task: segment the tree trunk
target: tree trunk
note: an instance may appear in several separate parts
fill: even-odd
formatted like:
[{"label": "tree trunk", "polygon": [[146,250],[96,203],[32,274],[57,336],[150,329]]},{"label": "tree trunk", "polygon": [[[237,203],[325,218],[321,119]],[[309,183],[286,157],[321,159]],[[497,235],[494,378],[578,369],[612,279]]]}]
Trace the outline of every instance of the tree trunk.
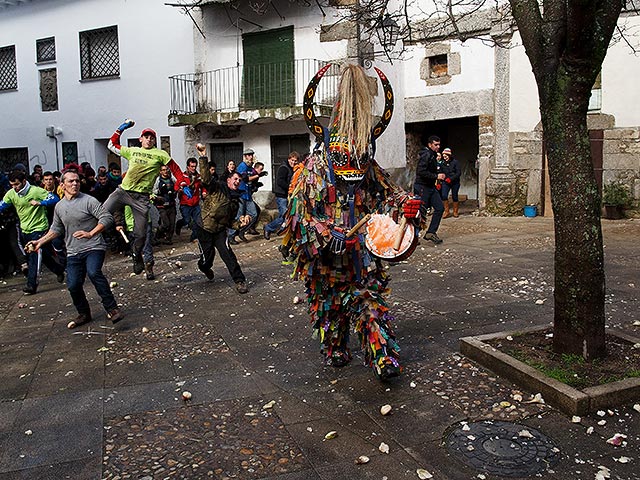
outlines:
[{"label": "tree trunk", "polygon": [[587,125],[587,107],[591,88],[579,80],[579,75],[560,68],[547,84],[546,95],[541,97],[541,109],[545,143],[547,150],[555,232],[554,352],[580,355],[588,361],[606,356],[605,339],[605,313],[604,309],[605,291],[604,259],[602,242],[600,197],[592,163]]}]

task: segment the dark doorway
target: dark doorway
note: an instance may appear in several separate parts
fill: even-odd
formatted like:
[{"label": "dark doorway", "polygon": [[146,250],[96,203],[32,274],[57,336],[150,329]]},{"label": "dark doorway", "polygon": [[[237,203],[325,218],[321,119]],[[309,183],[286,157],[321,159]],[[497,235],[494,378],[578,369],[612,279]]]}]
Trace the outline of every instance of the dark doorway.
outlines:
[{"label": "dark doorway", "polygon": [[300,154],[301,158],[305,155],[309,153],[309,149],[310,143],[308,134],[300,134],[302,135],[271,136],[271,148],[272,188],[275,187],[276,172],[280,165],[287,161],[289,155],[292,151],[296,151]]},{"label": "dark doorway", "polygon": [[228,161],[233,160],[237,167],[243,158],[242,154],[243,150],[243,143],[220,143],[216,144],[210,144],[211,157],[210,160],[214,162],[216,166],[216,172],[220,175],[225,171]]},{"label": "dark doorway", "polygon": [[[460,164],[462,172],[460,194],[465,195],[470,199],[478,199],[478,174],[476,163],[479,151],[479,124],[478,117],[466,117],[428,122],[410,123],[405,125],[405,131],[409,140],[411,138],[419,142],[419,147],[426,146],[428,137],[434,135],[441,137],[441,151],[447,147],[451,148],[453,156],[457,159]],[[407,145],[407,152],[417,152],[417,145]],[[415,162],[409,162],[415,169]]]},{"label": "dark doorway", "polygon": [[599,191],[602,192],[603,172],[603,146],[604,130],[589,130],[589,134],[591,154],[595,176]]}]

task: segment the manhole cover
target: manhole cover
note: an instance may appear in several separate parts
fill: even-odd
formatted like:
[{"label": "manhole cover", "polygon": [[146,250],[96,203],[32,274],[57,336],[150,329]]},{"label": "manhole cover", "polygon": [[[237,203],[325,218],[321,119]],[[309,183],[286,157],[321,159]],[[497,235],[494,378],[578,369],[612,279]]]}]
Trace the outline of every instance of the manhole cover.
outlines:
[{"label": "manhole cover", "polygon": [[447,439],[447,447],[450,453],[466,464],[480,471],[508,477],[523,477],[535,475],[544,471],[558,461],[558,450],[549,438],[535,429],[525,426],[507,422],[495,421],[484,421],[482,422],[470,423],[451,432]]}]

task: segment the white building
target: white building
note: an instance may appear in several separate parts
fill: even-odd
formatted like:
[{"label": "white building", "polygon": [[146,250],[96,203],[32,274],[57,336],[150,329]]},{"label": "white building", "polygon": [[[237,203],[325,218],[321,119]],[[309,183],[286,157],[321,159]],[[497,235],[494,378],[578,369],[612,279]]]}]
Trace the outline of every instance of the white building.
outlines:
[{"label": "white building", "polygon": [[[543,147],[537,88],[531,66],[520,40],[518,33],[493,22],[490,14],[476,15],[461,26],[472,39],[463,42],[445,37],[441,32],[408,46],[404,58],[405,104],[408,162],[410,168],[418,147],[431,134],[440,135],[443,147],[448,145],[464,167],[461,192],[478,199],[480,207],[496,213],[521,215],[524,204],[536,205],[540,213],[551,214],[547,168]],[[619,179],[630,188],[636,199],[640,198],[640,113],[633,106],[640,102],[640,90],[633,86],[633,79],[640,75],[640,60],[626,42],[638,43],[639,17],[633,12],[624,12],[619,21],[620,30],[626,33],[626,41],[613,42],[604,61],[599,79],[593,87],[588,122],[595,171],[599,186]],[[496,42],[508,47],[497,47]]]},{"label": "white building", "polygon": [[[305,89],[318,70],[327,62],[336,64],[321,81],[315,99],[318,106],[316,113],[327,121],[334,100],[340,63],[356,63],[366,58],[366,54],[358,50],[354,25],[340,23],[341,11],[335,8],[277,0],[269,2],[232,2],[225,0],[203,0],[193,14],[201,33],[196,34],[195,67],[188,70],[175,69],[171,80],[172,102],[169,124],[187,127],[187,155],[195,155],[191,145],[200,142],[207,144],[211,158],[221,172],[228,160],[241,161],[243,148],[252,148],[256,153],[256,160],[264,163],[269,176],[265,178],[261,192],[271,191],[274,172],[293,149],[302,154],[309,152],[315,141],[305,123],[302,106]],[[378,139],[376,159],[385,167],[405,167],[405,151],[402,82],[399,78],[400,65],[376,61],[374,65],[380,68],[390,78],[396,99],[394,116],[388,130]],[[383,112],[382,86],[378,80],[377,115]],[[266,204],[266,196],[258,194],[258,201]],[[376,77],[374,70],[369,69],[367,74]]]},{"label": "white building", "polygon": [[5,171],[19,161],[26,163],[31,171],[36,164],[42,165],[43,170],[59,170],[69,161],[88,162],[94,167],[107,164],[111,155],[106,148],[108,139],[119,124],[128,116],[136,120],[136,126],[123,135],[123,142],[136,141],[142,128],[150,127],[156,130],[162,147],[172,152],[178,162],[184,164],[184,129],[170,128],[167,122],[170,102],[169,75],[178,70],[190,70],[193,65],[193,23],[180,9],[167,6],[160,0],[0,0],[0,133],[0,165]]}]

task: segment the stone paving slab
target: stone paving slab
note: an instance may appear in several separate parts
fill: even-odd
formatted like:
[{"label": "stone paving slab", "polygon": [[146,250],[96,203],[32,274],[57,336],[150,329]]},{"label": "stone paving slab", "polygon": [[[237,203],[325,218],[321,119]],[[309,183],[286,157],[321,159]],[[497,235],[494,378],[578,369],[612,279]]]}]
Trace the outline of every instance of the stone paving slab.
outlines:
[{"label": "stone paving slab", "polygon": [[78,392],[24,400],[11,429],[0,434],[0,472],[5,472],[75,460],[96,454],[100,451],[102,443],[102,390],[89,392]]}]

